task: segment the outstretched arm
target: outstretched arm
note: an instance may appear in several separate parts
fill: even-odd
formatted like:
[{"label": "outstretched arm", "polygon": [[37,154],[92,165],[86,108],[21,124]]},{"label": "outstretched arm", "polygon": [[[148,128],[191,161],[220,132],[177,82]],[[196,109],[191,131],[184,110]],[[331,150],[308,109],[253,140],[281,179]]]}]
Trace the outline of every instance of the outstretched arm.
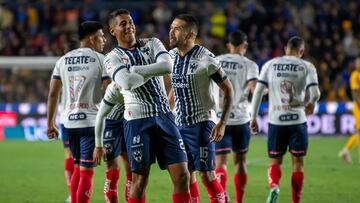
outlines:
[{"label": "outstretched arm", "polygon": [[51,79],[50,84],[49,92],[48,96],[47,113],[47,135],[49,139],[55,138],[56,139],[57,139],[59,134],[58,131],[58,130],[55,125],[55,120],[56,112],[58,104],[59,97],[62,84],[61,80],[55,79]]}]

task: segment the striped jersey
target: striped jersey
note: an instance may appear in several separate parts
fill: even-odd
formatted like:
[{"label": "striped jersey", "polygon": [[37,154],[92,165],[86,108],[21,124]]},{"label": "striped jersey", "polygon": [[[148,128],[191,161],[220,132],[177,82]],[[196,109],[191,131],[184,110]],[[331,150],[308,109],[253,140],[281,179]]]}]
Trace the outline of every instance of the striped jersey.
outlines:
[{"label": "striped jersey", "polygon": [[[231,82],[233,87],[234,93],[234,97],[232,109],[228,119],[227,125],[238,125],[247,123],[250,119],[248,108],[249,104],[248,97],[249,93],[248,82],[252,80],[258,80],[259,68],[257,64],[246,57],[238,54],[225,54],[217,57],[220,62],[221,66],[226,73],[227,77]],[[219,104],[217,110],[217,115],[220,119],[221,116],[224,98],[224,94],[220,91],[215,91],[219,99]]]},{"label": "striped jersey", "polygon": [[268,87],[269,103],[269,123],[277,125],[287,125],[300,124],[306,122],[305,107],[304,105],[305,95],[307,88],[313,85],[318,85],[318,77],[314,65],[300,58],[293,56],[281,56],[273,59],[265,63],[261,71],[258,82],[264,84]]},{"label": "striped jersey", "polygon": [[[220,69],[220,65],[212,53],[203,46],[196,45],[183,57],[181,57],[178,52],[177,48],[171,50],[170,54],[174,60],[173,70],[171,76],[172,87],[174,91],[175,111],[176,124],[182,126],[187,125],[191,125],[200,122],[210,120],[216,121],[215,106],[212,80],[210,76],[215,73]],[[217,64],[210,64],[210,61],[213,61]]]},{"label": "striped jersey", "polygon": [[[122,89],[121,92],[124,97],[125,108],[124,117],[126,120],[130,120],[151,117],[170,112],[170,110],[165,88],[163,78],[158,76],[150,79],[144,84],[139,87],[132,90],[126,90]],[[136,48],[132,50],[122,48],[118,46],[106,55],[105,60],[105,67],[109,75],[113,76],[115,72],[115,69],[121,66],[145,65],[155,63],[158,56],[162,54],[168,54],[168,53],[163,44],[156,38],[138,39]]]},{"label": "striped jersey", "polygon": [[100,53],[96,52],[89,48],[79,48],[69,52],[58,60],[53,71],[52,78],[55,79],[61,80],[62,84],[62,104],[63,109],[61,114],[62,118],[61,120],[66,128],[76,128],[91,127],[95,126],[95,122],[98,106],[102,98],[102,80],[110,79],[103,67],[104,56]]},{"label": "striped jersey", "polygon": [[112,109],[106,118],[108,119],[115,120],[122,120],[123,118],[124,111],[125,107],[124,103],[124,99],[121,93],[120,94],[121,89],[115,82],[111,82],[113,83],[109,84],[106,90],[103,100],[104,103],[112,107]]}]

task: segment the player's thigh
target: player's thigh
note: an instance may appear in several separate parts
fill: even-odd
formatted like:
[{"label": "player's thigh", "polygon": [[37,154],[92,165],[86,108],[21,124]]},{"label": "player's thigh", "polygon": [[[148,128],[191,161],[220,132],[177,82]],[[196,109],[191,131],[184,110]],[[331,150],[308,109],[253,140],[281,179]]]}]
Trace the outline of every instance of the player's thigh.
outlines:
[{"label": "player's thigh", "polygon": [[60,128],[61,136],[63,144],[64,149],[65,148],[69,148],[70,147],[69,138],[69,133],[67,128],[64,128],[66,127],[62,124],[61,123]]},{"label": "player's thigh", "polygon": [[161,169],[165,169],[170,165],[181,163],[184,163],[188,161],[184,142],[182,137],[175,123],[173,115],[170,113],[164,114],[156,118],[157,126],[158,126],[154,145],[156,149],[156,154],[159,165]]},{"label": "player's thigh", "polygon": [[308,138],[307,127],[307,123],[302,123],[304,124],[295,125],[290,128],[291,130],[291,134],[289,144],[289,152],[295,156],[305,156],[307,152],[308,146]]},{"label": "player's thigh", "polygon": [[122,151],[126,151],[124,142],[124,136],[123,121],[121,120],[113,120],[107,119],[105,122],[105,127],[104,131],[103,140],[104,149],[106,150],[105,161],[107,161],[115,159],[120,155]]},{"label": "player's thigh", "polygon": [[151,164],[155,162],[155,155],[153,143],[151,140],[156,134],[156,128],[155,124],[154,119],[150,118],[143,119],[139,119],[127,121],[124,122],[124,129],[125,139],[128,156],[131,166],[132,172],[141,172],[142,169],[149,168]]},{"label": "player's thigh", "polygon": [[251,135],[250,130],[249,123],[246,123],[244,124],[233,126],[232,135],[232,141],[233,145],[232,148],[235,154],[245,154],[248,152],[250,139]]},{"label": "player's thigh", "polygon": [[67,131],[69,136],[69,145],[71,153],[73,157],[74,161],[75,164],[79,164],[81,155],[80,152],[80,136],[77,128],[66,128]]},{"label": "player's thigh", "polygon": [[274,125],[269,123],[268,138],[268,156],[271,158],[275,158],[283,156],[286,153],[289,142],[289,134],[288,129],[286,126]]},{"label": "player's thigh", "polygon": [[89,127],[85,128],[79,129],[80,139],[80,166],[91,168],[96,166],[96,161],[95,163],[93,157],[93,153],[95,146],[95,131],[94,127]]}]

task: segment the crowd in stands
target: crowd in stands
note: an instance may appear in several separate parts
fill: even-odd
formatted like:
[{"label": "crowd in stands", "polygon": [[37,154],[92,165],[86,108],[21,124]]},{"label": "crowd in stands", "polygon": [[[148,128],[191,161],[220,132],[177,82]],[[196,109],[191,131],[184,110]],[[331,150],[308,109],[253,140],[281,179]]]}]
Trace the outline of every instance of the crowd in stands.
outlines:
[{"label": "crowd in stands", "polygon": [[[60,56],[77,46],[77,28],[79,23],[86,20],[99,20],[106,26],[108,13],[117,8],[125,8],[131,11],[132,16],[137,27],[137,36],[142,37],[159,37],[167,46],[169,25],[174,17],[180,13],[191,13],[196,16],[200,23],[199,42],[217,55],[226,52],[225,44],[227,34],[237,29],[245,31],[248,35],[249,47],[247,56],[255,61],[260,67],[266,61],[274,57],[284,54],[283,49],[288,38],[295,35],[301,35],[306,41],[306,52],[304,57],[314,63],[317,68],[322,96],[321,101],[347,101],[351,99],[349,88],[349,79],[353,66],[354,57],[360,54],[360,3],[356,0],[262,0],[197,1],[179,0],[175,1],[165,0],[120,1],[110,0],[44,0],[38,1],[24,0],[0,1],[0,56]],[[26,69],[18,70],[4,69],[0,68],[0,103],[9,102],[46,102],[49,81],[51,70],[39,74],[32,70]],[[107,31],[107,43],[106,52],[116,45]]]}]

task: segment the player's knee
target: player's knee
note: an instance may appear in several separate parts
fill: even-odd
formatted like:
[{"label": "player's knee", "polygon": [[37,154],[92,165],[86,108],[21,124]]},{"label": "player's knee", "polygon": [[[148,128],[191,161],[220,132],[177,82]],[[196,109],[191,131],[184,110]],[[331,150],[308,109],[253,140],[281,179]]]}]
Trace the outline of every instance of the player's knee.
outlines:
[{"label": "player's knee", "polygon": [[133,175],[132,180],[132,186],[131,184],[132,189],[136,190],[134,191],[140,191],[138,192],[144,191],[145,188],[148,180],[148,177],[140,175]]},{"label": "player's knee", "polygon": [[177,174],[177,175],[174,179],[174,184],[179,185],[189,185],[190,179],[190,175],[188,171],[182,171]]},{"label": "player's knee", "polygon": [[214,171],[200,171],[199,173],[202,183],[206,185],[210,182],[216,178],[215,171],[213,174],[212,172]]}]

